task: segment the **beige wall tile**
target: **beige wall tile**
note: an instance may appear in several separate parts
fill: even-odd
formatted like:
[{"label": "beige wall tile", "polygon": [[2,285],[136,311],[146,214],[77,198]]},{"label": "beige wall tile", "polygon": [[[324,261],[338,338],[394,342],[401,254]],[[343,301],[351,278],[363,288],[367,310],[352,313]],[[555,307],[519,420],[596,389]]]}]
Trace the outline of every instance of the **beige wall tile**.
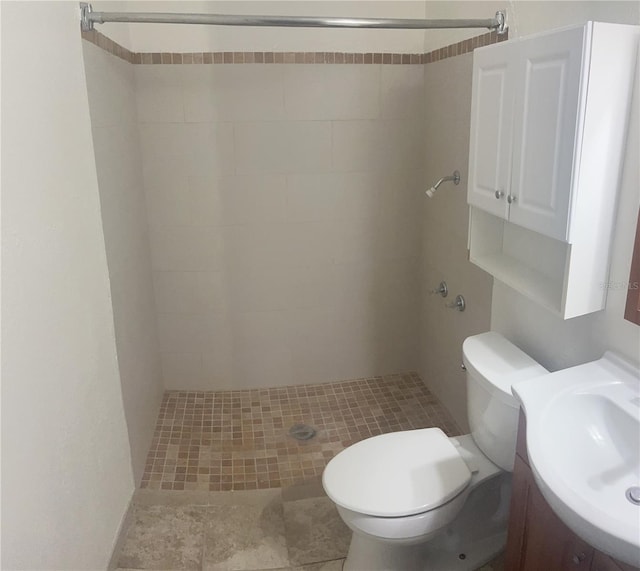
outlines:
[{"label": "beige wall tile", "polygon": [[379,347],[377,343],[377,334],[384,326],[374,304],[368,301],[362,301],[354,304],[339,306],[329,312],[330,327],[333,334],[332,339],[334,359],[332,363],[332,373],[331,378],[339,379],[362,375],[366,376],[373,375],[380,367]]},{"label": "beige wall tile", "polygon": [[[459,186],[443,185],[433,199],[424,199],[422,209],[424,221],[422,239],[423,278],[421,322],[421,373],[427,384],[441,400],[461,426],[466,426],[466,378],[460,367],[463,341],[467,337],[490,329],[492,278],[467,261],[468,207],[466,203],[466,189],[468,158],[468,138],[470,118],[472,57],[468,54],[427,65],[425,69],[425,122],[430,132],[438,135],[426,137],[425,154],[425,166],[426,186],[457,169],[461,172],[462,179]],[[464,313],[446,309],[444,304],[458,294],[463,294],[468,304]],[[427,294],[442,280],[446,280],[451,294],[445,299]]]},{"label": "beige wall tile", "polygon": [[380,84],[380,117],[391,119],[414,119],[424,114],[424,65],[419,65],[400,66],[380,66],[381,71]]},{"label": "beige wall tile", "polygon": [[195,305],[198,312],[213,312],[220,313],[226,310],[229,304],[230,294],[230,288],[227,271],[214,271],[212,272],[196,272],[195,277],[194,292],[196,301]]},{"label": "beige wall tile", "polygon": [[171,313],[165,314],[159,313],[157,317],[159,344],[163,353],[171,352],[180,353],[200,353],[206,351],[210,345],[209,340],[210,339],[207,316],[203,314],[189,314]]},{"label": "beige wall tile", "polygon": [[285,287],[287,303],[287,308],[292,309],[302,309],[327,308],[330,303],[330,275],[333,264],[328,263],[326,264],[303,264],[298,266],[292,265],[287,265],[287,282]]},{"label": "beige wall tile", "polygon": [[154,419],[161,399],[162,383],[159,348],[157,339],[149,242],[141,163],[141,156],[136,123],[136,93],[132,66],[89,43],[83,42],[88,97],[99,191],[101,220],[108,267],[122,397],[127,424],[134,475],[137,482],[142,475],[145,455],[152,438]]},{"label": "beige wall tile", "polygon": [[[202,355],[203,363],[203,377],[202,386],[196,387],[201,390],[209,390],[212,385],[218,390],[234,390],[238,388],[237,381],[237,376],[234,370],[234,348],[232,340],[232,333],[230,329],[226,327],[220,331],[215,344]],[[181,388],[192,390],[190,385],[186,383],[182,383]]]},{"label": "beige wall tile", "polygon": [[234,377],[238,387],[246,388],[251,387],[265,387],[292,384],[291,355],[291,350],[287,341],[288,326],[283,311],[262,311],[258,312],[244,312],[235,314],[233,322],[234,348]]},{"label": "beige wall tile", "polygon": [[382,166],[378,164],[380,152],[380,130],[376,121],[368,120],[364,121],[337,121],[333,123],[333,136],[332,163],[335,170],[342,171],[359,171],[380,170]]},{"label": "beige wall tile", "polygon": [[156,307],[159,313],[195,313],[198,309],[196,295],[196,272],[174,271],[156,271],[154,274],[154,288]]},{"label": "beige wall tile", "polygon": [[[186,115],[182,122],[141,123],[140,134],[153,263],[163,351],[170,353],[202,353],[202,376],[170,374],[164,380],[172,388],[225,388],[278,385],[352,377],[411,369],[417,358],[415,319],[406,314],[406,300],[415,299],[420,266],[389,264],[394,260],[414,260],[421,250],[419,195],[422,176],[422,124],[404,117],[420,117],[422,102],[412,95],[421,74],[412,72],[386,74],[387,119],[380,121],[381,66],[284,66],[189,66],[165,81],[170,86],[180,85]],[[415,106],[413,114],[402,115],[393,106]],[[148,72],[155,86],[160,84],[153,72]],[[362,306],[370,301],[370,319]]]},{"label": "beige wall tile", "polygon": [[137,111],[138,121],[142,123],[161,122],[182,122],[185,118],[181,86],[182,66],[174,65],[164,65],[160,66],[134,66],[136,90]]},{"label": "beige wall tile", "polygon": [[186,124],[182,122],[166,122],[140,124],[139,129],[143,161],[154,160],[188,155],[203,148],[208,142],[207,132],[208,124]]},{"label": "beige wall tile", "polygon": [[310,265],[315,266],[323,266],[333,262],[336,250],[340,247],[336,242],[336,236],[331,225],[321,222],[290,222],[283,225],[286,243],[285,254],[287,263],[294,266]]},{"label": "beige wall tile", "polygon": [[186,122],[195,122],[225,120],[273,120],[282,119],[284,115],[283,86],[282,77],[283,73],[282,66],[250,66],[235,65],[218,67],[202,66],[189,67],[182,83],[184,101],[185,117]]},{"label": "beige wall tile", "polygon": [[292,221],[327,221],[339,217],[344,210],[344,196],[338,182],[338,175],[334,173],[312,173],[308,174],[289,174],[286,178],[286,219]]},{"label": "beige wall tile", "polygon": [[181,93],[184,109],[184,121],[191,123],[197,123],[217,121],[220,117],[214,97],[214,73],[217,74],[222,70],[222,66],[213,66],[207,65],[197,66],[184,66],[184,70],[180,82]]},{"label": "beige wall tile", "polygon": [[149,225],[153,227],[168,226],[188,226],[193,224],[193,208],[189,190],[189,182],[187,178],[177,173],[173,174],[163,180],[159,180],[152,186],[147,185],[146,200],[147,214]]},{"label": "beige wall tile", "polygon": [[336,174],[334,180],[334,187],[341,195],[341,208],[338,213],[338,217],[342,219],[374,219],[382,216],[383,196],[385,189],[385,182],[378,172],[345,172]]},{"label": "beige wall tile", "polygon": [[331,159],[331,123],[322,121],[289,121],[285,122],[244,122],[235,124],[235,139],[238,174],[245,174],[261,172],[270,173],[283,173],[316,172],[329,169]]},{"label": "beige wall tile", "polygon": [[326,382],[332,379],[333,369],[332,364],[337,348],[332,342],[333,332],[331,325],[330,315],[325,308],[313,308],[309,309],[291,309],[286,312],[286,318],[289,330],[288,342],[291,348],[291,358],[292,376],[294,384],[304,384],[318,382]]},{"label": "beige wall tile", "polygon": [[339,171],[379,171],[386,172],[418,169],[422,163],[424,131],[419,121],[401,120],[370,121],[333,121],[333,150],[332,159],[334,168]]},{"label": "beige wall tile", "polygon": [[283,221],[285,217],[286,187],[286,179],[284,175],[278,174],[261,174],[257,175],[239,175],[226,179],[225,196],[224,205],[229,204],[234,206],[234,214],[230,220],[223,214],[220,221],[221,224],[239,223],[249,225]]},{"label": "beige wall tile", "polygon": [[202,356],[204,379],[200,389],[205,390],[212,385],[222,389],[234,387],[234,373],[233,369],[236,350],[234,342],[234,332],[233,323],[230,312],[226,310],[221,312],[209,312],[205,314],[207,333],[207,346]]},{"label": "beige wall tile", "polygon": [[396,229],[392,222],[387,220],[380,221],[368,218],[341,220],[332,225],[336,244],[332,259],[337,264],[373,264],[383,260],[392,258],[397,254],[394,245]]},{"label": "beige wall tile", "polygon": [[365,66],[326,65],[319,68],[315,65],[284,65],[284,98],[287,119],[325,120],[346,119],[376,119],[379,115],[379,100],[380,66],[371,65]]},{"label": "beige wall tile", "polygon": [[287,233],[281,224],[264,224],[262,225],[246,225],[229,227],[226,239],[225,264],[234,271],[244,270],[260,266],[276,264],[284,265],[287,261]]},{"label": "beige wall tile", "polygon": [[223,235],[219,228],[180,226],[151,227],[150,235],[151,253],[153,269],[159,271],[215,271],[222,268],[223,258]]},{"label": "beige wall tile", "polygon": [[161,356],[162,360],[162,369],[163,377],[168,386],[176,387],[183,386],[197,386],[201,385],[203,377],[202,355],[200,352],[186,353],[177,353],[164,351]]},{"label": "beige wall tile", "polygon": [[288,304],[287,296],[288,268],[286,264],[270,264],[243,268],[231,273],[230,279],[231,302],[234,311],[248,312],[259,311],[272,311],[285,309]]},{"label": "beige wall tile", "polygon": [[202,313],[222,310],[227,306],[228,300],[227,284],[225,278],[225,273],[221,271],[208,272],[164,271],[156,271],[154,275],[154,287],[156,307],[159,313]]},{"label": "beige wall tile", "polygon": [[149,170],[166,161],[172,161],[175,171],[195,176],[205,176],[231,174],[235,171],[233,135],[232,123],[146,123],[139,126],[141,148],[143,162],[149,165]]}]

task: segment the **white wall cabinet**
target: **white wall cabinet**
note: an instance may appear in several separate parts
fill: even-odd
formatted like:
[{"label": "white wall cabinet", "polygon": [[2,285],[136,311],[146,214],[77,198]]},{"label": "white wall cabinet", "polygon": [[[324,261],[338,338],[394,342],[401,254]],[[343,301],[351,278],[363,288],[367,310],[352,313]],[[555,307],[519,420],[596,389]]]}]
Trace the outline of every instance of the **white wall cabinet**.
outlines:
[{"label": "white wall cabinet", "polygon": [[469,166],[468,201],[471,207],[469,240],[470,260],[504,282],[567,319],[605,308],[610,243],[627,130],[640,27],[592,22],[584,25],[502,43],[475,50],[474,59]]},{"label": "white wall cabinet", "polygon": [[513,110],[517,69],[517,52],[511,42],[495,44],[490,50],[478,49],[474,52],[471,135],[469,165],[468,203],[502,218],[508,218],[509,206],[505,197],[510,186],[512,155]]},{"label": "white wall cabinet", "polygon": [[543,38],[534,38],[519,42],[518,49],[519,53],[514,110],[513,157],[512,179],[506,199],[511,200],[509,211],[510,222],[561,240],[567,239],[569,202],[572,177],[574,152],[576,148],[578,115],[580,111],[580,85],[588,85],[588,76],[581,82],[582,75],[589,71],[581,66],[587,33],[585,28],[569,30]]}]

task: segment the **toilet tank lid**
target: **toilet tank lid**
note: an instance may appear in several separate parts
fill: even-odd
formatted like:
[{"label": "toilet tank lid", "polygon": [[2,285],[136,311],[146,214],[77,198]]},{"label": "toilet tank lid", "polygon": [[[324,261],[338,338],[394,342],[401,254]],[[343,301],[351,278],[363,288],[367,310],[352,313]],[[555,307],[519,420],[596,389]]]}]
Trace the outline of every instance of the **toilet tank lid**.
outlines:
[{"label": "toilet tank lid", "polygon": [[470,374],[478,375],[485,381],[500,391],[511,396],[511,386],[516,382],[549,373],[545,368],[500,334],[496,332],[488,332],[469,337],[463,342],[463,360]]}]

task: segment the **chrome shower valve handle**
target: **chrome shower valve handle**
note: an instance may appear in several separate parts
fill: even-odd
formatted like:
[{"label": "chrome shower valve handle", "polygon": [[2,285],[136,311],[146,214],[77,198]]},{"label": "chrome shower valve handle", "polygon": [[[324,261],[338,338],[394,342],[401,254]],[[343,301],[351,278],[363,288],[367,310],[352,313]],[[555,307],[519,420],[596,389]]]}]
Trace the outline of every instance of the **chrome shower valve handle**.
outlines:
[{"label": "chrome shower valve handle", "polygon": [[438,294],[442,296],[443,298],[447,297],[448,293],[448,289],[447,285],[445,281],[441,281],[438,287],[438,288],[429,291],[430,295]]},{"label": "chrome shower valve handle", "polygon": [[461,312],[465,310],[466,306],[466,303],[463,296],[461,295],[457,295],[454,301],[446,304],[446,308],[456,309]]}]

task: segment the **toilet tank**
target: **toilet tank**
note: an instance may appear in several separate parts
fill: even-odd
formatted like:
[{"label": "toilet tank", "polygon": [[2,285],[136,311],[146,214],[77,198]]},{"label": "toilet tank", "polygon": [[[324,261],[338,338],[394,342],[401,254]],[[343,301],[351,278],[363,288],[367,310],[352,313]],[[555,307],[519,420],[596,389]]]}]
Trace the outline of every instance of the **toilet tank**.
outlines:
[{"label": "toilet tank", "polygon": [[547,370],[500,334],[495,332],[487,332],[467,338],[463,344],[463,359],[467,372],[467,399],[468,419],[474,441],[486,456],[505,471],[512,471],[515,455],[519,409],[519,404],[511,393],[511,385],[518,381],[547,374]]}]

